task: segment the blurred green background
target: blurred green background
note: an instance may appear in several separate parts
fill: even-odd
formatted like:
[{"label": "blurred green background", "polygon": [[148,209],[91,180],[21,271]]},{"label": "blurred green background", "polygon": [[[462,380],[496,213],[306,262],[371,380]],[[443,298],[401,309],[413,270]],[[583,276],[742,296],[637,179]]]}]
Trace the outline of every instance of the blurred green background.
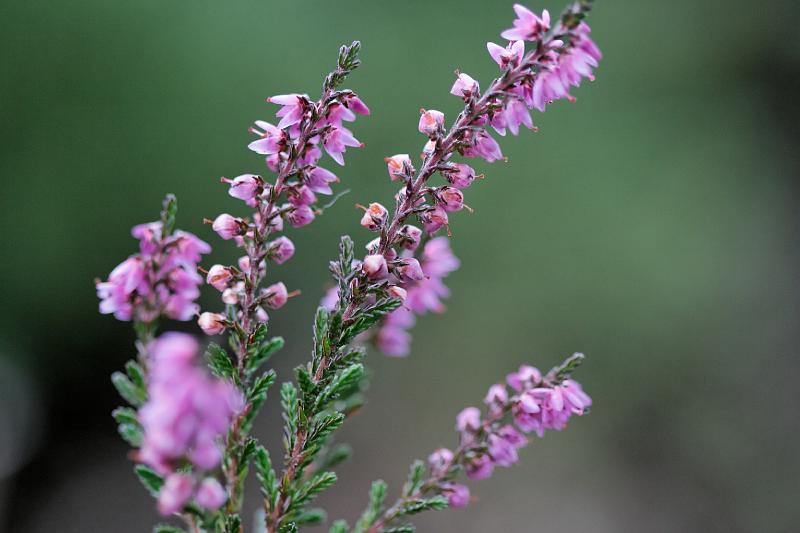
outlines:
[{"label": "blurred green background", "polygon": [[[397,491],[410,461],[454,440],[453,417],[462,406],[479,403],[488,386],[525,361],[547,368],[575,350],[589,355],[577,377],[596,400],[592,415],[526,449],[521,464],[471,488],[478,499],[469,509],[432,514],[418,520],[420,531],[435,532],[783,532],[798,531],[800,490],[798,321],[800,317],[798,221],[800,54],[797,1],[598,1],[590,22],[605,56],[595,82],[576,90],[577,104],[557,103],[535,118],[542,132],[502,140],[509,162],[477,166],[489,176],[466,191],[475,213],[453,216],[454,246],[463,267],[447,280],[453,291],[447,315],[425,317],[415,331],[414,353],[408,360],[370,355],[373,376],[370,406],[342,432],[357,453],[340,471],[340,483],[323,500],[333,518],[354,518],[365,502],[369,481],[381,476]],[[0,3],[0,225],[0,295],[0,531],[147,531],[157,519],[151,501],[132,474],[109,413],[118,401],[107,376],[132,354],[128,325],[98,314],[92,279],[106,274],[136,247],[128,228],[154,218],[166,191],[179,195],[179,225],[214,244],[213,260],[231,261],[237,254],[200,222],[223,211],[242,212],[217,177],[264,171],[261,159],[245,149],[250,122],[273,117],[266,95],[298,91],[316,95],[340,44],[361,39],[363,67],[347,82],[373,110],[352,128],[367,149],[350,152],[340,175],[352,193],[306,230],[289,232],[299,251],[278,275],[304,294],[274,316],[272,330],[287,337],[288,347],[275,362],[282,378],[308,355],[310,324],[340,234],[351,233],[361,244],[372,238],[361,229],[353,202],[388,201],[397,188],[387,180],[383,156],[419,152],[423,140],[416,130],[419,107],[441,109],[452,120],[460,105],[448,92],[457,68],[486,83],[497,72],[484,47],[513,20],[512,2],[447,1],[98,1],[30,1]],[[258,432],[274,446],[281,438],[273,404]],[[561,3],[535,1],[528,6],[561,11]],[[216,306],[214,291],[206,291],[204,303]]]}]

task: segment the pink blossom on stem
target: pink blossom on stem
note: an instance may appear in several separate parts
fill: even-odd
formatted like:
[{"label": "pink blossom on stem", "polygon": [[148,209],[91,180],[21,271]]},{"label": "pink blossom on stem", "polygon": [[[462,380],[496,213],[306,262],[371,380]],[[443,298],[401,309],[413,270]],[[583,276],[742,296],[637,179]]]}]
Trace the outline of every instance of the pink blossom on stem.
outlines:
[{"label": "pink blossom on stem", "polygon": [[277,264],[282,264],[289,260],[294,255],[295,247],[292,241],[288,237],[282,236],[274,240],[268,245],[269,252],[269,257]]},{"label": "pink blossom on stem", "polygon": [[228,240],[240,235],[243,233],[243,221],[225,213],[218,216],[212,223],[212,228],[223,240]]},{"label": "pink blossom on stem", "polygon": [[160,514],[164,516],[169,516],[183,509],[192,497],[194,486],[194,478],[189,474],[185,474],[173,473],[166,478],[162,487],[158,494],[157,507]]},{"label": "pink blossom on stem", "polygon": [[329,195],[332,194],[332,190],[329,184],[338,182],[339,180],[332,172],[320,167],[315,167],[310,172],[305,173],[305,183],[311,190],[317,193]]},{"label": "pink blossom on stem", "polygon": [[198,326],[202,329],[205,334],[212,336],[222,333],[227,328],[225,316],[218,313],[204,312],[198,317]]},{"label": "pink blossom on stem", "polygon": [[421,115],[418,128],[421,133],[430,136],[436,135],[441,132],[444,127],[445,116],[442,112],[435,110],[424,110]]},{"label": "pink blossom on stem", "polygon": [[343,155],[348,147],[363,147],[363,144],[356,139],[348,129],[342,127],[338,128],[334,127],[324,135],[323,145],[328,154],[340,165],[344,165],[344,160]]},{"label": "pink blossom on stem", "polygon": [[408,154],[398,154],[384,159],[386,160],[390,179],[394,181],[402,178],[402,177],[407,170],[413,171],[411,160]]},{"label": "pink blossom on stem", "polygon": [[264,304],[268,307],[274,309],[280,309],[288,300],[288,292],[284,283],[280,282],[268,286],[264,291],[263,296]]},{"label": "pink blossom on stem", "polygon": [[479,83],[475,79],[464,73],[459,73],[456,80],[453,85],[450,92],[452,94],[463,98],[467,100],[474,96],[478,95],[480,91]]},{"label": "pink blossom on stem", "polygon": [[509,40],[522,40],[535,41],[541,39],[544,33],[548,31],[550,27],[550,16],[548,11],[544,10],[541,18],[525,7],[519,4],[515,4],[514,9],[518,17],[513,22],[513,28],[506,30],[501,33],[502,37]]},{"label": "pink blossom on stem", "polygon": [[227,500],[227,494],[225,490],[217,480],[213,478],[206,478],[201,483],[197,491],[196,500],[199,506],[208,510],[218,510]]},{"label": "pink blossom on stem", "polygon": [[487,48],[491,56],[500,67],[504,69],[510,66],[517,66],[522,61],[524,54],[524,41],[520,40],[510,42],[508,46],[504,48],[494,43],[490,42],[487,43]]}]

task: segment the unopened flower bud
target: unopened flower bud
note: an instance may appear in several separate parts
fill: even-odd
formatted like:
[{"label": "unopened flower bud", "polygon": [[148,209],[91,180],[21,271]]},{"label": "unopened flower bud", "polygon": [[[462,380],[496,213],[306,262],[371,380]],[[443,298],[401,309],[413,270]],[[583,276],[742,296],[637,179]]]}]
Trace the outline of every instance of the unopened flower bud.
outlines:
[{"label": "unopened flower bud", "polygon": [[414,251],[419,246],[422,235],[422,230],[416,226],[410,225],[404,225],[398,233],[401,246],[407,250]]},{"label": "unopened flower bud", "polygon": [[406,167],[413,170],[410,158],[408,154],[400,154],[385,158],[387,165],[390,179],[394,181],[403,177]]},{"label": "unopened flower bud", "polygon": [[442,112],[435,110],[428,110],[423,112],[420,118],[418,129],[422,133],[429,136],[433,136],[441,131],[444,125],[445,116]]},{"label": "unopened flower bud", "polygon": [[461,210],[464,206],[464,196],[461,191],[453,187],[444,186],[437,189],[435,194],[438,202],[445,211],[451,212]]},{"label": "unopened flower bud", "polygon": [[269,256],[276,264],[282,264],[289,260],[294,255],[295,247],[292,241],[288,237],[282,236],[274,240],[269,245]]},{"label": "unopened flower bud", "polygon": [[372,254],[365,257],[362,263],[362,270],[370,280],[378,280],[388,278],[388,269],[385,257],[380,254]]},{"label": "unopened flower bud", "polygon": [[401,263],[396,267],[396,273],[402,280],[411,281],[418,281],[424,279],[425,276],[418,260],[414,258],[410,258],[406,259],[403,259]]},{"label": "unopened flower bud", "polygon": [[484,401],[489,407],[492,412],[495,413],[501,412],[508,402],[509,399],[507,390],[502,384],[496,384],[491,386]]},{"label": "unopened flower bud", "polygon": [[441,474],[445,474],[447,470],[451,467],[454,456],[453,452],[446,448],[441,448],[434,451],[428,458],[427,462],[434,475]]},{"label": "unopened flower bud", "polygon": [[382,228],[388,217],[388,211],[384,206],[379,203],[371,203],[365,212],[360,222],[362,226],[372,231],[376,231]]},{"label": "unopened flower bud", "polygon": [[477,81],[465,73],[459,73],[459,74],[454,84],[451,89],[451,94],[461,97],[467,100],[474,95],[478,95],[481,90]]},{"label": "unopened flower bud", "polygon": [[255,315],[256,316],[256,320],[260,323],[267,323],[269,319],[268,313],[261,307],[257,307]]},{"label": "unopened flower bud", "polygon": [[460,412],[457,416],[457,423],[456,427],[459,432],[464,433],[474,433],[481,427],[480,413],[479,409],[472,407],[467,407]]},{"label": "unopened flower bud", "polygon": [[397,285],[389,287],[388,291],[389,295],[402,301],[406,301],[405,300],[407,296],[407,291],[403,288]]},{"label": "unopened flower bud", "polygon": [[205,334],[210,335],[215,335],[223,332],[226,328],[225,320],[226,320],[225,316],[217,313],[205,312],[200,315],[198,320],[198,324]]},{"label": "unopened flower bud", "polygon": [[206,478],[201,483],[198,489],[196,497],[196,501],[199,506],[207,510],[217,510],[224,504],[227,499],[227,495],[225,490],[217,480],[213,478]]},{"label": "unopened flower bud", "polygon": [[283,282],[279,282],[264,288],[264,304],[273,309],[277,309],[285,305],[288,299],[288,292],[286,287]]},{"label": "unopened flower bud", "polygon": [[221,299],[222,299],[223,303],[230,305],[235,305],[239,303],[239,292],[232,288],[227,288],[223,291]]},{"label": "unopened flower bud", "polygon": [[470,491],[465,485],[456,483],[444,483],[442,486],[442,494],[447,498],[449,507],[454,508],[462,508],[467,506],[470,500]]},{"label": "unopened flower bud", "polygon": [[209,270],[206,279],[207,283],[211,285],[218,290],[221,291],[225,290],[228,284],[233,277],[233,275],[230,269],[220,264],[214,264]]},{"label": "unopened flower bud", "polygon": [[228,214],[221,214],[213,221],[212,228],[223,240],[228,240],[244,233],[244,225],[242,221]]},{"label": "unopened flower bud", "polygon": [[249,201],[256,197],[262,190],[264,183],[261,177],[253,174],[245,174],[237,177],[230,181],[229,195],[233,197],[246,201]]},{"label": "unopened flower bud", "polygon": [[302,205],[296,207],[288,212],[286,215],[287,219],[293,227],[298,228],[306,225],[313,221],[315,217],[314,211],[308,205]]}]

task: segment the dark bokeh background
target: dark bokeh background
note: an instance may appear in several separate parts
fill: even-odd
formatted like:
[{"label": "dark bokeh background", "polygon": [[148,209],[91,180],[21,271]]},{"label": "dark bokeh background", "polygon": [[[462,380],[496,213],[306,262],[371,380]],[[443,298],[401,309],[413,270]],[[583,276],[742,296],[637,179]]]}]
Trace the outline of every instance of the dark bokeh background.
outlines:
[{"label": "dark bokeh background", "polygon": [[[447,315],[427,317],[416,330],[414,356],[404,360],[370,356],[374,376],[369,407],[342,432],[357,453],[341,470],[338,488],[323,499],[333,517],[353,518],[363,505],[369,481],[383,476],[396,491],[410,461],[454,440],[453,417],[462,406],[479,402],[487,386],[526,360],[546,368],[575,350],[590,356],[578,377],[597,401],[591,416],[529,447],[520,465],[472,487],[479,500],[467,510],[432,514],[419,520],[420,531],[437,532],[751,532],[790,532],[800,523],[798,350],[800,313],[798,223],[800,52],[796,1],[599,1],[590,23],[605,56],[596,81],[579,89],[577,104],[558,103],[536,118],[542,132],[503,140],[508,163],[480,166],[490,176],[467,191],[474,214],[454,217],[454,246],[464,266],[447,281],[454,292]],[[106,376],[132,355],[129,327],[97,313],[92,283],[135,249],[128,228],[155,217],[164,192],[176,192],[180,201],[179,225],[215,244],[214,260],[232,260],[236,253],[201,224],[202,217],[241,208],[217,181],[218,176],[262,170],[260,159],[245,149],[251,120],[272,117],[264,96],[293,91],[316,93],[340,43],[363,40],[363,67],[349,81],[374,111],[353,128],[367,150],[351,152],[341,176],[353,193],[312,226],[290,234],[299,247],[295,259],[280,269],[281,278],[304,294],[274,316],[273,329],[289,341],[275,365],[283,377],[308,354],[310,321],[340,234],[349,233],[366,243],[353,202],[387,201],[396,189],[386,178],[382,156],[419,151],[418,110],[422,105],[455,115],[459,102],[447,93],[457,67],[486,83],[496,71],[484,48],[513,18],[511,2],[347,1],[334,2],[200,1],[65,2],[32,0],[0,4],[0,255],[0,531],[146,532],[158,517],[133,474],[108,413],[119,402]],[[274,404],[257,432],[274,445],[280,438]],[[560,11],[560,2],[530,6]]]}]

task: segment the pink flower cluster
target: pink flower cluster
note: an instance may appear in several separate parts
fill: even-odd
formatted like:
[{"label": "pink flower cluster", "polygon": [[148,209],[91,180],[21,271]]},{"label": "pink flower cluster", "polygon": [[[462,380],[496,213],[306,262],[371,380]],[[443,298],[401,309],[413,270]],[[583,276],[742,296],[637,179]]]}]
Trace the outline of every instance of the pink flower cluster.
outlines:
[{"label": "pink flower cluster", "polygon": [[210,246],[191,233],[178,230],[170,235],[163,235],[163,222],[153,222],[134,226],[131,234],[140,241],[140,252],[126,259],[111,272],[108,280],[96,284],[97,295],[101,299],[100,312],[104,314],[113,314],[118,320],[133,320],[150,323],[162,315],[173,319],[185,321],[190,319],[199,311],[195,301],[199,295],[199,288],[203,280],[197,272],[197,266],[202,254],[210,253]]},{"label": "pink flower cluster", "polygon": [[[535,367],[524,365],[517,371],[508,375],[506,381],[508,385],[498,384],[491,386],[484,401],[487,406],[487,412],[484,418],[477,407],[467,407],[457,415],[456,427],[461,437],[461,443],[456,452],[443,448],[435,451],[428,459],[429,470],[434,479],[448,479],[456,465],[464,466],[468,478],[475,480],[489,478],[496,466],[509,467],[519,461],[518,450],[526,445],[528,441],[524,434],[534,432],[541,438],[548,429],[560,430],[565,429],[570,418],[575,415],[580,416],[587,412],[592,403],[591,399],[582,389],[579,383],[571,379],[558,380],[555,370],[544,376]],[[448,482],[440,484],[441,491],[448,499],[452,507],[463,507],[469,502],[469,489],[462,485]]]},{"label": "pink flower cluster", "polygon": [[[283,235],[268,242],[269,235],[283,231],[285,221],[296,228],[310,224],[320,211],[316,207],[318,194],[332,195],[331,184],[340,181],[334,173],[317,165],[325,150],[340,165],[344,164],[343,156],[347,148],[362,146],[344,124],[355,120],[357,114],[368,115],[370,109],[351,91],[328,92],[318,101],[313,101],[305,94],[291,94],[273,96],[267,100],[282,107],[275,115],[280,119],[277,126],[260,120],[249,130],[259,137],[248,145],[249,149],[266,157],[266,166],[278,175],[272,185],[257,174],[244,174],[233,179],[221,178],[229,187],[229,195],[241,200],[255,210],[251,218],[238,218],[226,213],[218,216],[212,223],[213,230],[223,239],[232,240],[247,253],[239,260],[238,267],[215,265],[208,271],[207,282],[222,293],[222,301],[229,306],[239,306],[235,320],[243,320],[245,314],[254,312],[256,320],[265,323],[268,319],[267,308],[276,309],[284,305],[291,295],[283,283],[278,282],[254,294],[248,294],[266,274],[266,260],[281,265],[293,256],[295,247],[292,241]],[[212,335],[221,333],[233,323],[225,314],[204,312],[198,322],[205,333]]]},{"label": "pink flower cluster", "polygon": [[[198,345],[194,338],[184,333],[164,333],[153,342],[150,352],[149,373],[147,386],[148,400],[139,412],[139,419],[144,431],[143,443],[138,453],[138,459],[166,478],[158,498],[158,510],[166,516],[178,511],[193,497],[200,506],[209,509],[217,509],[226,501],[227,495],[218,481],[207,474],[219,466],[222,459],[220,441],[228,431],[233,418],[244,405],[240,391],[229,382],[214,378],[196,364]],[[187,472],[186,465],[192,465],[194,473]],[[198,485],[196,478],[204,478]]]},{"label": "pink flower cluster", "polygon": [[[396,276],[392,280],[394,292],[404,298],[403,306],[390,313],[383,321],[375,337],[376,346],[387,355],[404,356],[409,353],[411,337],[407,330],[415,324],[415,315],[422,315],[429,311],[437,313],[444,312],[445,308],[440,299],[449,297],[449,290],[441,280],[459,267],[459,259],[451,252],[449,239],[445,237],[437,237],[430,240],[424,245],[419,264],[422,274],[418,279]],[[409,254],[411,251],[404,251],[401,256]],[[411,257],[408,261],[417,261]]]},{"label": "pink flower cluster", "polygon": [[[414,323],[414,314],[442,310],[440,298],[448,295],[441,279],[459,265],[444,239],[434,239],[425,245],[422,257],[416,259],[414,254],[423,239],[423,231],[407,222],[408,217],[416,216],[428,237],[449,226],[449,215],[466,208],[464,190],[480,177],[470,165],[450,160],[457,153],[469,158],[481,158],[490,163],[504,158],[500,146],[487,130],[490,125],[499,135],[518,134],[521,126],[535,130],[530,109],[544,110],[546,104],[561,98],[573,99],[569,92],[570,87],[579,85],[583,78],[593,79],[592,70],[598,63],[601,52],[589,37],[590,28],[583,22],[566,28],[562,21],[551,33],[549,12],[544,11],[540,17],[521,5],[514,5],[517,17],[512,28],[501,34],[510,41],[506,47],[487,42],[489,54],[502,70],[504,75],[494,81],[483,96],[479,82],[465,73],[458,73],[450,93],[464,100],[465,108],[449,131],[445,127],[445,115],[438,110],[422,110],[417,130],[428,138],[422,150],[422,164],[418,172],[408,154],[398,154],[385,159],[390,180],[402,182],[403,186],[395,197],[397,207],[392,218],[384,205],[374,202],[364,209],[361,225],[368,230],[378,232],[380,236],[367,245],[368,254],[360,264],[363,276],[360,282],[371,286],[361,293],[372,293],[377,288],[404,301],[404,306],[385,318],[375,340],[380,349],[389,355],[406,355],[410,341],[408,330]],[[437,172],[447,183],[440,186],[431,186],[427,182]],[[525,41],[535,43],[530,52],[525,52]]]}]

